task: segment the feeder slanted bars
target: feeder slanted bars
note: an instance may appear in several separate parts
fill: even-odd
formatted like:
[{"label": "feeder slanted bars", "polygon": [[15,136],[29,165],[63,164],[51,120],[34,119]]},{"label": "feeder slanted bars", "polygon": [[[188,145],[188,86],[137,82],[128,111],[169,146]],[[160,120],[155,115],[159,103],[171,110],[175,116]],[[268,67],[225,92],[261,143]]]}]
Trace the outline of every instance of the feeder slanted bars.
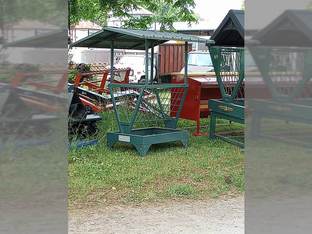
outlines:
[{"label": "feeder slanted bars", "polygon": [[252,98],[249,98],[248,105],[252,105],[251,134],[254,138],[259,137],[263,137],[272,139],[309,148],[311,147],[312,99],[312,31],[311,26],[312,12],[308,10],[287,10],[279,16],[263,29],[256,34],[248,45],[249,50],[258,71],[258,82],[253,82],[258,90],[261,89],[262,96],[252,94]]},{"label": "feeder slanted bars", "polygon": [[242,85],[244,81],[244,52],[243,48],[219,47],[211,47],[210,51],[216,75],[218,84],[222,98],[220,99],[210,99],[208,105],[211,111],[211,117],[209,133],[210,138],[220,137],[224,140],[242,147],[243,145],[242,141],[239,136],[227,136],[216,133],[216,119],[219,118],[239,123],[244,124],[244,109],[245,111],[244,103]]}]

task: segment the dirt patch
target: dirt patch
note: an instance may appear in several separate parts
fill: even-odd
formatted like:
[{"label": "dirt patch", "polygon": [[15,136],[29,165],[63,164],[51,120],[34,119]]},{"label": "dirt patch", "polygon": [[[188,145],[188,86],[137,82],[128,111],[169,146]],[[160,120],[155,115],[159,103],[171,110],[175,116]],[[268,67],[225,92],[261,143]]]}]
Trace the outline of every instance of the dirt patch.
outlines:
[{"label": "dirt patch", "polygon": [[149,233],[154,234],[164,233],[168,234],[179,233],[186,233],[233,234],[244,234],[244,199],[241,195],[241,197],[200,201],[193,201],[189,200],[139,205],[137,206],[118,206],[102,207],[90,209],[70,210],[69,221],[69,234],[76,234],[85,233],[100,234],[105,233],[110,234],[127,233],[144,234]]}]

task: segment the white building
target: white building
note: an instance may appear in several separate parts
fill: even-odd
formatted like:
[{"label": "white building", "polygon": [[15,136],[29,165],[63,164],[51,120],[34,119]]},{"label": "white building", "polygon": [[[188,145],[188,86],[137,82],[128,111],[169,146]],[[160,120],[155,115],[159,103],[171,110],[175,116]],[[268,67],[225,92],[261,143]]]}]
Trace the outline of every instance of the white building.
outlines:
[{"label": "white building", "polygon": [[[72,48],[69,52],[69,61],[71,61],[78,64],[79,63],[106,63],[108,60],[109,56],[106,50],[102,49],[82,48]],[[70,30],[70,35],[72,43],[73,42],[75,42],[92,34],[98,31],[102,28],[101,26],[89,21],[81,21]]]}]

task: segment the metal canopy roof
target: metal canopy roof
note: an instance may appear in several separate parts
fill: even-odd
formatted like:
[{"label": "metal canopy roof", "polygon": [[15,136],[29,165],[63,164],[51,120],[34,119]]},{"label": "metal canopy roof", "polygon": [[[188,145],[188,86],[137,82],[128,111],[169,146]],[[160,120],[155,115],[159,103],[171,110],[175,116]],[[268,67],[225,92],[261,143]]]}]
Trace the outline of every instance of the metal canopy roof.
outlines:
[{"label": "metal canopy roof", "polygon": [[196,42],[210,44],[215,43],[211,40],[204,39],[196,36],[189,35],[178,33],[167,32],[163,32],[148,30],[139,30],[129,29],[110,27],[105,27],[100,31],[95,33],[72,44],[71,43],[71,47],[79,47],[102,48],[110,48],[112,40],[114,43],[114,48],[119,49],[126,49],[145,50],[145,40],[148,40],[150,43],[149,47],[152,47],[152,44],[156,46],[165,42],[172,40],[191,42]]},{"label": "metal canopy roof", "polygon": [[273,45],[282,46],[306,46],[310,47],[312,44],[312,12],[309,10],[287,10],[274,20],[267,26],[256,34],[253,39],[259,42],[264,45],[275,46]]},{"label": "metal canopy roof", "polygon": [[68,45],[68,34],[67,29],[63,29],[65,30],[58,30],[51,32],[39,34],[39,35],[20,40],[5,44],[4,47],[19,47],[38,48],[54,48],[54,49],[58,48],[62,48],[66,49]]},{"label": "metal canopy roof", "polygon": [[213,40],[214,40],[216,45],[225,46],[232,46],[243,47],[244,45],[244,11],[242,10],[230,10],[221,23],[215,31],[211,38]]}]

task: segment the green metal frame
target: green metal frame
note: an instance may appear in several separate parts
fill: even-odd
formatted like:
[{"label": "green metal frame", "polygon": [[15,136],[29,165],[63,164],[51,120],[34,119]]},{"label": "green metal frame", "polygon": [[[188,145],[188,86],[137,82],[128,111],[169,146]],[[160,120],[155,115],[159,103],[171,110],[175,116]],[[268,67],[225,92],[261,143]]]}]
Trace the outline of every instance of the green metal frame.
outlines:
[{"label": "green metal frame", "polygon": [[[311,48],[292,48],[276,47],[278,48],[261,46],[255,47],[257,46],[249,48],[249,49],[253,58],[257,65],[261,73],[261,77],[263,78],[269,89],[272,96],[272,99],[277,100],[281,102],[287,103],[294,100],[303,90],[305,88],[305,84],[311,79],[312,69],[312,52]],[[304,72],[303,77],[298,84],[293,90],[290,95],[285,95],[279,92],[278,91],[276,86],[272,80],[271,74],[269,74],[272,69],[269,64],[272,64],[273,59],[272,52],[274,49],[282,50],[286,50],[290,52],[302,51],[305,57],[303,67],[305,68]]]},{"label": "green metal frame", "polygon": [[[151,145],[156,144],[179,141],[186,147],[188,143],[188,132],[184,130],[177,130],[177,124],[187,93],[188,86],[187,81],[187,66],[185,66],[184,83],[182,84],[153,84],[152,78],[153,76],[154,52],[154,45],[153,41],[145,40],[145,84],[117,84],[112,82],[113,78],[113,72],[111,72],[110,83],[108,86],[111,96],[115,115],[119,130],[118,132],[110,133],[107,134],[107,143],[109,147],[113,147],[118,142],[128,143],[134,146],[141,156],[146,155]],[[152,127],[136,129],[134,126],[138,118],[139,113],[144,101],[144,95],[147,90],[154,92],[158,105],[157,109],[160,113],[160,119],[163,119],[165,128]],[[117,105],[114,94],[114,90],[120,88],[131,90],[136,90],[139,94],[136,101],[134,110],[132,112],[130,118],[126,121],[122,121]],[[176,116],[173,117],[165,113],[162,103],[160,92],[167,89],[183,89],[183,94]],[[113,68],[114,60],[114,43],[112,40],[111,47],[111,69]],[[151,77],[149,77],[148,67],[149,49],[151,47]],[[186,48],[185,53],[186,62],[188,58],[188,51]],[[188,48],[188,42],[185,42],[185,47]]]},{"label": "green metal frame", "polygon": [[[152,78],[149,78],[148,65],[149,49],[151,49],[151,77],[153,77],[154,55],[154,47],[171,40],[181,41],[185,41],[185,61],[188,61],[188,42],[196,42],[200,43],[213,44],[214,41],[205,39],[195,36],[178,33],[164,32],[149,30],[139,30],[109,27],[104,27],[103,29],[95,33],[72,44],[70,47],[110,48],[111,52],[111,74],[109,88],[118,128],[118,132],[112,133],[108,133],[107,138],[108,146],[112,147],[116,142],[126,142],[132,144],[138,150],[141,155],[145,155],[151,144],[155,144],[176,141],[181,141],[186,147],[188,140],[187,131],[177,130],[177,125],[187,93],[188,88],[187,77],[187,66],[185,66],[184,81],[183,85],[177,84],[153,84]],[[145,50],[145,83],[141,85],[133,84],[113,84],[114,49]],[[136,125],[144,111],[150,111],[152,115],[162,121],[162,128],[159,126],[147,126],[143,129]],[[127,101],[131,101],[130,106],[132,108],[130,116],[126,112],[126,121],[122,119],[123,117],[118,110],[121,104],[128,104]],[[168,107],[169,105],[174,106],[175,116],[170,113],[166,113],[165,106]],[[179,102],[168,101],[169,97],[179,97]],[[156,99],[152,102],[148,98],[148,93],[152,93]],[[119,89],[123,95],[118,95],[118,100],[114,94]],[[127,92],[127,90],[133,90],[133,93]],[[123,101],[123,97],[130,99]]]},{"label": "green metal frame", "polygon": [[145,128],[143,129],[135,129],[128,133],[119,133],[121,132],[109,133],[107,135],[107,141],[110,148],[114,146],[116,142],[121,142],[133,145],[138,152],[140,156],[145,156],[152,145],[164,143],[180,141],[184,147],[188,146],[189,139],[188,132],[183,130],[160,128]]},{"label": "green metal frame", "polygon": [[[265,83],[271,95],[271,99],[250,99],[249,103],[253,108],[253,114],[251,120],[251,136],[262,136],[266,138],[278,139],[275,137],[269,136],[268,134],[264,135],[261,131],[261,119],[275,119],[306,124],[312,124],[312,100],[311,96],[302,98],[298,98],[303,92],[307,85],[311,85],[312,63],[312,48],[296,47],[280,47],[264,46],[258,45],[260,46],[251,46],[249,50],[261,74],[261,77]],[[301,52],[304,58],[303,60],[304,64],[302,64],[303,69],[302,74],[302,79],[298,82],[296,86],[291,86],[291,91],[287,94],[283,93],[278,90],[277,84],[272,81],[272,73],[274,62],[273,54],[275,50],[292,53]],[[290,143],[302,144],[308,147],[312,147],[310,142],[306,145],[302,140],[296,141],[295,139]],[[279,137],[278,140],[283,140],[283,137]]]},{"label": "green metal frame", "polygon": [[[244,48],[225,47],[213,46],[209,48],[218,84],[222,98],[220,99],[213,99],[209,100],[208,105],[211,113],[210,116],[210,120],[209,135],[210,139],[219,138],[223,140],[236,145],[243,148],[244,147],[244,143],[236,138],[216,133],[217,118],[224,119],[242,124],[244,124],[245,120],[244,111],[245,113],[244,99],[238,97],[239,90],[241,90],[244,80],[245,76],[244,69]],[[223,65],[227,55],[231,55],[231,53],[235,53],[238,57],[236,62],[240,62],[239,63],[238,71],[230,71],[238,73],[238,79],[236,83],[232,89],[230,94],[226,91],[225,85],[221,77],[228,72]]]}]

